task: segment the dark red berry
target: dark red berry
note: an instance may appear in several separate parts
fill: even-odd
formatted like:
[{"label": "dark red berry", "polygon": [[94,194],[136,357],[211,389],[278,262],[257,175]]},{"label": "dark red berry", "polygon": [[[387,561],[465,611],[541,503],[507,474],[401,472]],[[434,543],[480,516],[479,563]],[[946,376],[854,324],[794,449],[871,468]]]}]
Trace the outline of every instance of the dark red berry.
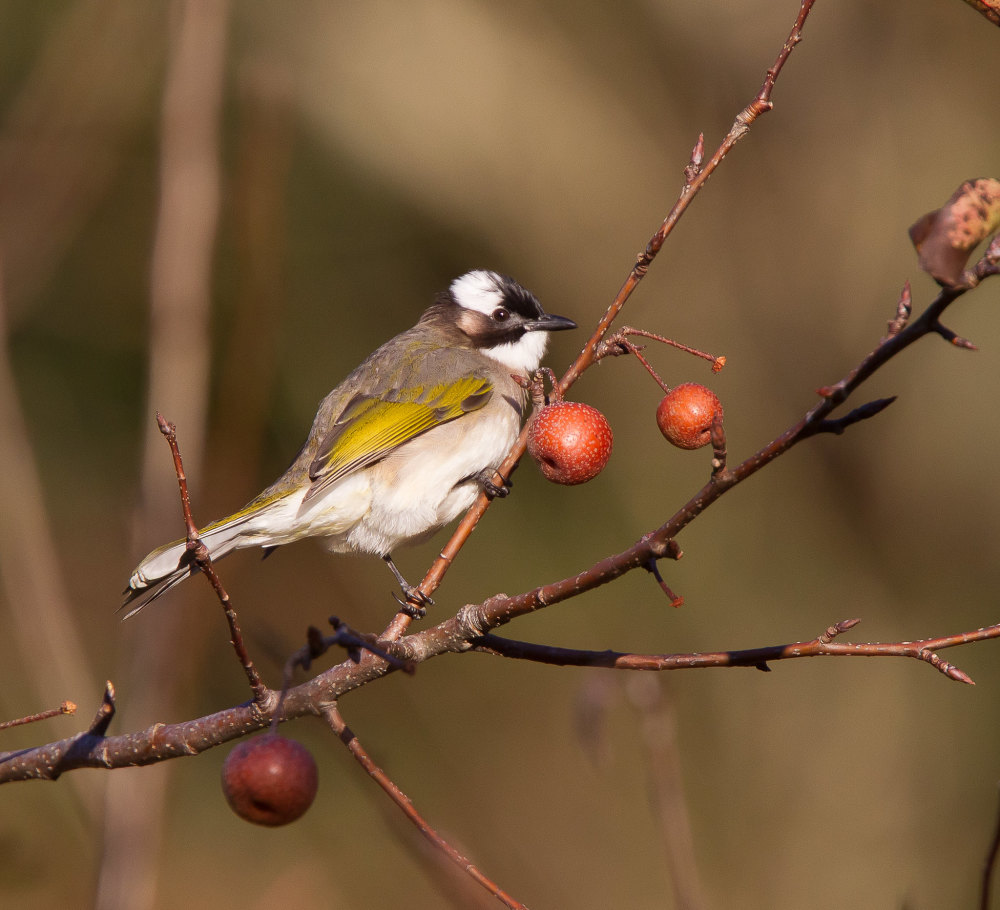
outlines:
[{"label": "dark red berry", "polygon": [[311,805],[316,794],[318,785],[317,765],[306,746],[277,734],[267,733],[239,743],[234,747],[225,760],[222,772],[223,791],[233,811],[242,818],[253,823],[268,826],[280,826],[298,819]]},{"label": "dark red berry", "polygon": [[721,417],[723,410],[720,401],[712,391],[697,383],[684,383],[669,391],[657,408],[657,424],[667,440],[676,446],[685,449],[697,449],[711,442],[711,430],[714,417],[717,412]]},{"label": "dark red berry", "polygon": [[589,481],[602,471],[609,459],[613,443],[613,434],[607,420],[601,412],[587,404],[563,401],[547,405],[532,419],[527,442],[528,451],[537,463],[543,475],[550,481],[566,485],[574,485]]}]

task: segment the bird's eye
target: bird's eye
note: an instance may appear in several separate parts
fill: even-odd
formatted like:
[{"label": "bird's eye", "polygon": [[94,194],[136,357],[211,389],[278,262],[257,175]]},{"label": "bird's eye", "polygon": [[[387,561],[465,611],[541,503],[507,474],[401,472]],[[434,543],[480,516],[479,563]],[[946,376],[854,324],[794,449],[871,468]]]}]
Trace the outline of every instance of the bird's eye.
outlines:
[{"label": "bird's eye", "polygon": [[493,311],[492,316],[493,319],[498,322],[504,322],[510,317],[510,313],[505,307],[498,307]]}]

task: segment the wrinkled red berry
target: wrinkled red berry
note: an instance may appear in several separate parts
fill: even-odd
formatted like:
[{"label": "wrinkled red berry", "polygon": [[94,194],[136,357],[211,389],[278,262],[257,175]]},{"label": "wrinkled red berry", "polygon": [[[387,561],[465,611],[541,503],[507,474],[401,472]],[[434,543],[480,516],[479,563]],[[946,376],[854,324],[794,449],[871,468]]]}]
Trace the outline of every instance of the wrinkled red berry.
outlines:
[{"label": "wrinkled red berry", "polygon": [[267,733],[244,741],[235,746],[226,758],[222,771],[223,792],[233,811],[242,818],[253,823],[268,826],[280,826],[298,819],[311,805],[316,794],[318,785],[318,775],[316,763],[308,749],[300,743],[277,734]]},{"label": "wrinkled red berry", "polygon": [[537,463],[543,475],[550,481],[566,485],[574,485],[589,481],[602,471],[609,459],[613,443],[613,434],[607,420],[601,412],[587,404],[563,401],[547,405],[532,419],[527,442],[528,451]]},{"label": "wrinkled red berry", "polygon": [[657,423],[662,433],[673,445],[685,449],[697,449],[711,442],[711,431],[714,415],[724,411],[718,398],[712,391],[697,383],[684,383],[671,390],[662,400],[657,410]]}]

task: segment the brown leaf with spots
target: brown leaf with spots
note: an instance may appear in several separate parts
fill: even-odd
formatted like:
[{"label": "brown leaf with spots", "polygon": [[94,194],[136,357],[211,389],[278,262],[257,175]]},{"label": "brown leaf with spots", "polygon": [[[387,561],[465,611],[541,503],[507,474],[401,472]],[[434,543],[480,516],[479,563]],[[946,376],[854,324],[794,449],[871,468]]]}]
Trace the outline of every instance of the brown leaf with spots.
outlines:
[{"label": "brown leaf with spots", "polygon": [[973,249],[1000,226],[1000,180],[989,178],[979,178],[963,183],[943,207],[925,215],[909,228],[909,235],[919,255],[919,266],[926,271],[942,286],[953,286],[960,283],[967,260]]},{"label": "brown leaf with spots", "polygon": [[1000,0],[966,0],[966,2],[995,25],[1000,25]]}]

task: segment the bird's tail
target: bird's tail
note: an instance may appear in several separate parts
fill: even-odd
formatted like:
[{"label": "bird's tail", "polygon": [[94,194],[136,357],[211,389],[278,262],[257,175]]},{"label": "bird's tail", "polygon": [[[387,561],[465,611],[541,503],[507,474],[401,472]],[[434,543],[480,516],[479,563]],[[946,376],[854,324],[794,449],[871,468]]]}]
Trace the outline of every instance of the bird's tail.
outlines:
[{"label": "bird's tail", "polygon": [[[124,592],[125,598],[120,609],[129,608],[123,619],[128,619],[168,590],[199,570],[194,561],[193,553],[186,548],[187,540],[181,539],[159,547],[147,555],[134,570]],[[241,521],[223,520],[199,532],[199,539],[207,546],[212,561],[217,561],[242,545],[239,538],[244,529]]]}]

